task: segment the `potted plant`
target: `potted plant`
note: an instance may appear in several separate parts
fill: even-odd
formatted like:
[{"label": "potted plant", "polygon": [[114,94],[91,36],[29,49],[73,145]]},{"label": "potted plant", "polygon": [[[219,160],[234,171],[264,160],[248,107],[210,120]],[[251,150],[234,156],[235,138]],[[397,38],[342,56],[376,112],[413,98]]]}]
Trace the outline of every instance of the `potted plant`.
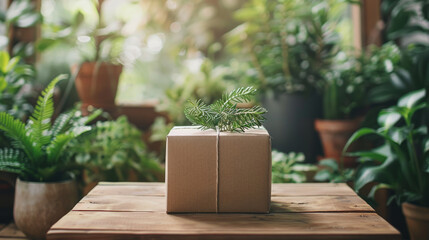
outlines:
[{"label": "potted plant", "polygon": [[323,95],[323,119],[316,119],[314,123],[315,128],[319,133],[322,143],[325,158],[336,159],[341,167],[354,167],[356,164],[354,158],[347,157],[341,158],[343,149],[347,141],[350,137],[360,126],[362,119],[358,112],[365,104],[365,98],[366,84],[356,70],[353,63],[349,60],[347,63],[348,66],[343,69],[334,69],[327,72],[325,76],[325,81]]},{"label": "potted plant", "polygon": [[[34,71],[31,66],[19,63],[20,59],[19,57],[10,58],[10,55],[5,51],[0,51],[0,112],[6,112],[19,119],[23,120],[27,118],[32,109],[32,107],[29,101],[29,91],[25,91],[29,81],[34,77]],[[0,200],[0,220],[7,220],[12,218],[14,185],[15,178],[9,174],[0,173]],[[3,133],[0,132],[0,148],[11,146],[10,142]]]},{"label": "potted plant", "polygon": [[[77,92],[82,102],[81,109],[84,115],[90,113],[91,106],[95,108],[100,108],[116,116],[115,99],[119,81],[123,66],[120,59],[123,47],[123,43],[125,39],[124,20],[116,18],[108,18],[103,15],[103,0],[98,1],[91,1],[87,3],[87,10],[90,14],[85,14],[81,11],[76,12],[69,23],[65,25],[62,23],[51,28],[56,29],[39,41],[38,46],[38,50],[45,50],[56,45],[59,46],[69,47],[78,50],[78,61],[81,63],[76,63],[71,66],[71,70]],[[96,21],[91,18],[91,14],[97,15]]]},{"label": "potted plant", "polygon": [[78,94],[82,102],[82,109],[85,115],[88,113],[88,107],[92,106],[96,108],[100,108],[114,115],[116,114],[115,98],[121,73],[123,68],[119,61],[120,49],[122,48],[123,40],[121,33],[121,24],[112,24],[108,25],[103,17],[102,12],[103,0],[99,0],[97,6],[98,22],[94,29],[89,29],[84,35],[89,38],[89,42],[93,45],[94,51],[93,56],[88,58],[78,67],[75,66],[73,70],[77,72],[75,83]]},{"label": "potted plant", "polygon": [[155,155],[148,151],[146,144],[143,142],[141,132],[134,126],[130,124],[125,116],[121,116],[114,121],[97,122],[92,130],[71,141],[68,151],[68,155],[75,160],[79,165],[83,166],[84,193],[88,192],[100,181],[164,181],[164,170],[159,163]]},{"label": "potted plant", "polygon": [[[5,51],[0,51],[0,112],[6,112],[19,119],[24,120],[26,119],[33,108],[29,102],[29,91],[26,92],[26,85],[28,85],[31,79],[34,78],[35,72],[33,68],[29,65],[20,63],[20,57],[12,57]],[[6,142],[1,141],[2,137],[0,137],[0,146]]]},{"label": "potted plant", "polygon": [[[356,57],[350,56],[344,59],[338,58],[333,67],[325,72],[323,84],[323,119],[316,119],[314,125],[320,136],[324,151],[324,158],[336,159],[341,168],[355,167],[357,164],[354,157],[342,156],[342,151],[347,141],[350,137],[360,126],[363,120],[368,107],[373,103],[369,93],[371,89],[381,85],[390,80],[391,76],[398,67],[400,57],[399,50],[396,46],[391,43],[387,43],[380,48],[374,47],[370,47],[364,52]],[[350,146],[350,151],[354,151],[361,147],[358,143]]]},{"label": "potted plant", "polygon": [[363,164],[356,174],[355,189],[359,190],[367,184],[371,182],[378,182],[371,192],[372,195],[376,190],[382,188],[394,190],[394,195],[389,199],[389,203],[395,200],[398,205],[402,205],[402,209],[407,221],[408,228],[410,233],[411,239],[429,239],[429,233],[429,139],[427,134],[428,128],[428,105],[425,101],[426,93],[426,89],[421,89],[410,93],[399,99],[397,105],[383,110],[379,113],[378,120],[380,128],[376,129],[367,128],[363,128],[354,133],[345,146],[344,153],[351,144],[360,138],[367,135],[375,135],[382,139],[382,145],[369,151],[359,152],[352,154],[359,157]]},{"label": "potted plant", "polygon": [[[238,75],[237,79],[246,79],[246,84],[254,86],[262,91],[261,99],[263,106],[268,109],[266,126],[273,138],[273,147],[283,152],[304,152],[307,161],[315,161],[320,145],[317,134],[313,127],[314,119],[321,117],[321,104],[319,91],[323,81],[322,76],[323,71],[331,67],[333,58],[338,51],[340,40],[335,27],[340,17],[334,14],[342,11],[330,11],[332,6],[326,1],[250,1],[234,15],[243,23],[227,34],[230,50],[240,51],[245,50],[247,61],[250,65],[243,74]],[[338,7],[346,7],[339,3]]]},{"label": "potted plant", "polygon": [[4,32],[7,36],[0,36],[0,49],[7,47],[8,52],[16,56],[22,57],[27,62],[34,62],[34,51],[33,41],[34,42],[38,31],[36,24],[42,20],[42,16],[35,5],[34,1],[28,0],[21,0],[19,1],[10,1],[6,9],[0,10],[1,15],[0,22],[4,27]]},{"label": "potted plant", "polygon": [[43,239],[51,225],[71,209],[77,201],[77,190],[74,180],[67,170],[70,170],[70,164],[63,155],[68,142],[91,128],[85,125],[97,115],[84,118],[78,116],[76,110],[61,114],[52,125],[51,120],[54,109],[52,100],[55,85],[67,76],[60,75],[52,81],[42,93],[38,100],[32,115],[26,124],[5,112],[0,112],[0,129],[6,136],[12,140],[12,146],[0,149],[0,170],[17,174],[14,210],[15,223],[28,237],[36,239]]}]

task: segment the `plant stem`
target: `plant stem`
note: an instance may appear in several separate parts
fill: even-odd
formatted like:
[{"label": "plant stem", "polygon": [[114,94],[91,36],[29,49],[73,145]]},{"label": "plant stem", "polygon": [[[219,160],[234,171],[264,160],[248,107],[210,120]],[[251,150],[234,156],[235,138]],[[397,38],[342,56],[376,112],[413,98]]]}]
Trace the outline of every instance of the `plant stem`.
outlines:
[{"label": "plant stem", "polygon": [[[424,186],[423,178],[421,170],[421,167],[419,162],[414,144],[413,136],[411,132],[411,130],[407,137],[408,139],[407,144],[410,157],[411,161],[413,161],[415,165],[417,178],[418,178],[418,190],[421,192],[419,193],[423,193],[425,189],[423,188]],[[420,205],[422,205],[423,207],[424,201],[423,197],[420,201]]]},{"label": "plant stem", "polygon": [[246,44],[249,50],[251,56],[252,62],[256,69],[258,73],[258,75],[261,81],[262,88],[265,88],[267,84],[267,81],[265,75],[261,66],[258,60],[258,58],[253,48],[253,46],[251,42],[247,37],[246,40]]},{"label": "plant stem", "polygon": [[288,45],[286,44],[287,34],[285,30],[284,30],[280,32],[281,38],[280,40],[281,44],[283,61],[282,62],[282,66],[284,73],[286,84],[287,85],[291,88],[293,84],[290,77],[290,71],[288,58],[289,54],[288,49]]}]

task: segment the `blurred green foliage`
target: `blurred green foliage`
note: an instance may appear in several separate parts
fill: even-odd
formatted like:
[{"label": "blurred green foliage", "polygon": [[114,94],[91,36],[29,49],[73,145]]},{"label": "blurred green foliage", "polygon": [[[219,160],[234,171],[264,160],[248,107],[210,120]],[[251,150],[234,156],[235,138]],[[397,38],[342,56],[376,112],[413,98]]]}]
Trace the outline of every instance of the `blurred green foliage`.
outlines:
[{"label": "blurred green foliage", "polygon": [[13,44],[12,53],[13,56],[27,57],[34,54],[34,47],[33,43],[23,42],[13,42],[13,39],[9,39],[9,32],[13,27],[20,28],[26,28],[34,26],[41,22],[42,18],[41,13],[37,12],[34,4],[31,0],[15,0],[10,3],[6,10],[0,9],[0,22],[2,26],[4,31],[4,35],[0,35],[0,49],[7,50],[8,45]]},{"label": "blurred green foliage", "polygon": [[18,119],[25,120],[33,108],[29,102],[29,98],[32,94],[30,84],[31,80],[33,80],[35,76],[35,72],[32,66],[26,64],[20,63],[20,57],[16,57],[10,58],[9,54],[5,51],[0,51],[0,112],[6,112]]},{"label": "blurred green foliage", "polygon": [[264,91],[291,92],[319,91],[323,87],[322,72],[330,67],[341,45],[341,39],[338,33],[340,23],[345,17],[347,6],[343,1],[326,0],[322,1],[284,1],[254,0],[248,2],[244,7],[235,12],[235,17],[243,23],[227,34],[228,45],[233,52],[240,52],[244,50],[256,74],[249,78],[249,83]]},{"label": "blurred green foliage", "polygon": [[[68,153],[69,157],[75,159],[77,164],[81,165],[85,169],[86,183],[101,181],[125,181],[129,180],[148,181],[158,181],[163,180],[163,169],[154,154],[150,153],[142,139],[141,133],[137,128],[130,124],[125,116],[121,116],[117,120],[113,121],[97,122],[91,131],[72,141]],[[136,179],[131,179],[133,175]]]},{"label": "blurred green foliage", "polygon": [[301,183],[313,180],[307,178],[308,173],[317,170],[317,166],[310,164],[304,164],[305,158],[304,153],[299,153],[291,152],[287,154],[274,150],[272,152],[272,183]]},{"label": "blurred green foliage", "polygon": [[324,73],[323,106],[325,119],[348,119],[357,117],[363,115],[369,105],[374,103],[378,103],[386,98],[386,95],[380,94],[380,90],[388,83],[395,73],[400,67],[401,54],[399,49],[394,43],[387,43],[380,47],[372,46],[368,48],[356,57],[352,55],[347,57],[345,53],[342,53],[343,58],[337,58],[334,65]]},{"label": "blurred green foliage", "polygon": [[314,177],[314,181],[325,182],[344,183],[349,182],[354,180],[355,170],[350,168],[345,169],[341,169],[338,164],[338,162],[334,159],[323,159],[318,163],[319,169]]}]

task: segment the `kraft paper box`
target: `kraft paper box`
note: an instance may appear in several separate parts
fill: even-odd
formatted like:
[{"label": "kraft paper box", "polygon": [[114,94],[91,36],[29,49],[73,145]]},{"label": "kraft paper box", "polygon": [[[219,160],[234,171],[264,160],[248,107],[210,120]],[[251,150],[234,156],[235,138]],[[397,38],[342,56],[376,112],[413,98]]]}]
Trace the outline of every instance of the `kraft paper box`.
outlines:
[{"label": "kraft paper box", "polygon": [[174,127],[167,136],[166,165],[167,203],[167,213],[194,212],[225,212],[268,213],[270,208],[271,188],[271,141],[268,132],[263,128],[247,130],[243,133],[217,132],[213,130],[200,130],[195,127]]}]

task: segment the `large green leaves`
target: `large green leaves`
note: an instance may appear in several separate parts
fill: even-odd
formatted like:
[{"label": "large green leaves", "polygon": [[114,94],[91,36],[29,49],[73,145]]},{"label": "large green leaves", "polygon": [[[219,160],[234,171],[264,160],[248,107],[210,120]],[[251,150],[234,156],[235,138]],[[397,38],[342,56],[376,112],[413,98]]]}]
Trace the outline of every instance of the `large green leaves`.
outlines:
[{"label": "large green leaves", "polygon": [[399,202],[404,201],[418,201],[421,205],[425,206],[429,197],[428,185],[429,177],[427,173],[429,144],[427,138],[427,125],[421,124],[421,120],[414,116],[417,111],[423,109],[428,110],[425,102],[422,102],[426,95],[426,91],[424,89],[411,92],[400,98],[397,105],[381,111],[378,118],[378,122],[381,128],[377,130],[367,128],[363,128],[354,133],[347,143],[344,149],[344,154],[350,144],[358,139],[367,135],[373,134],[381,138],[384,142],[383,146],[370,151],[354,153],[350,155],[358,156],[364,160],[364,164],[357,172],[355,186],[357,191],[367,184],[371,182],[375,182],[383,184],[396,191],[397,195],[395,197]]},{"label": "large green leaves", "polygon": [[15,25],[19,27],[26,28],[34,25],[41,19],[41,15],[34,10],[34,6],[30,0],[14,0],[16,1],[12,1],[6,13],[5,20],[7,23]]}]

